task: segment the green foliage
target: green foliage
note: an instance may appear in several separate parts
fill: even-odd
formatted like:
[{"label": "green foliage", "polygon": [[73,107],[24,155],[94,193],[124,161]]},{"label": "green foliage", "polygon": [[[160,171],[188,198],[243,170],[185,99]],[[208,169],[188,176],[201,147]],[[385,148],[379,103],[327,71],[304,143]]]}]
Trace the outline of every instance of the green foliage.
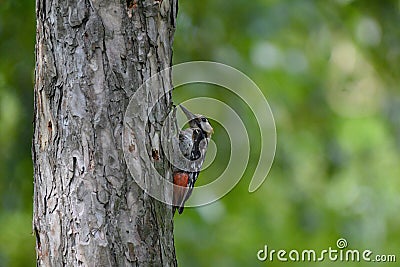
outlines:
[{"label": "green foliage", "polygon": [[32,137],[33,89],[34,57],[35,31],[35,18],[34,1],[23,0],[19,1],[2,0],[0,4],[0,128],[0,224],[1,231],[0,238],[0,266],[35,266],[34,243],[34,237],[32,233],[32,197],[33,193],[32,172],[32,164],[30,152],[30,148]]},{"label": "green foliage", "polygon": [[[272,249],[313,249],[320,250],[335,246],[338,238],[345,237],[352,249],[370,249],[376,253],[395,254],[400,250],[399,224],[400,192],[400,92],[398,86],[400,79],[400,21],[398,1],[337,0],[333,1],[217,0],[193,1],[181,0],[174,49],[174,63],[196,60],[211,60],[228,64],[241,70],[257,83],[270,103],[277,126],[278,141],[275,161],[267,180],[259,190],[250,194],[247,189],[256,165],[260,144],[256,122],[249,108],[235,96],[221,88],[206,85],[190,86],[174,92],[175,103],[197,96],[217,98],[237,110],[249,131],[252,148],[249,167],[240,183],[224,198],[205,207],[185,209],[184,214],[175,218],[175,237],[178,261],[183,266],[259,266],[255,253],[265,245]],[[34,1],[16,1],[2,0],[0,4],[0,152],[0,266],[34,266],[34,239],[31,228],[32,194],[32,165],[30,156],[35,29]],[[223,127],[216,126],[217,161],[199,177],[201,185],[210,182],[210,174],[221,173],[225,167],[230,150]],[[342,263],[321,262],[314,266],[342,266]],[[288,263],[273,261],[272,266],[283,266]],[[346,263],[347,266],[363,266],[365,263]],[[303,267],[305,263],[292,263]]]},{"label": "green foliage", "polygon": [[[277,126],[278,141],[275,161],[267,180],[259,190],[251,194],[246,191],[255,165],[250,165],[244,177],[235,189],[219,201],[204,207],[185,210],[184,216],[175,218],[175,232],[178,261],[183,266],[258,266],[256,252],[265,245],[272,249],[317,249],[336,248],[336,240],[344,236],[352,249],[370,249],[376,253],[396,254],[399,249],[400,239],[397,229],[400,219],[396,212],[399,208],[400,147],[399,92],[400,30],[395,25],[400,19],[398,1],[240,1],[181,1],[174,47],[174,63],[195,60],[210,60],[229,64],[249,75],[259,86],[270,103]],[[247,128],[254,137],[256,128],[248,110],[242,107],[235,97],[220,89],[205,90],[198,85],[197,89],[177,90],[174,95],[177,102],[196,96],[209,96],[222,100],[239,112],[247,123]],[[226,166],[218,164],[218,158],[224,158],[224,146],[218,141],[217,169],[204,171],[198,179],[205,179]],[[257,138],[250,138],[253,145],[250,163],[254,163],[259,145]],[[363,262],[346,264],[346,266],[364,266]],[[275,261],[273,267],[288,264]],[[330,262],[325,261],[317,266],[328,266]],[[304,263],[290,263],[296,266],[304,266]],[[219,139],[217,128],[215,139]],[[342,266],[339,262],[331,264]]]}]

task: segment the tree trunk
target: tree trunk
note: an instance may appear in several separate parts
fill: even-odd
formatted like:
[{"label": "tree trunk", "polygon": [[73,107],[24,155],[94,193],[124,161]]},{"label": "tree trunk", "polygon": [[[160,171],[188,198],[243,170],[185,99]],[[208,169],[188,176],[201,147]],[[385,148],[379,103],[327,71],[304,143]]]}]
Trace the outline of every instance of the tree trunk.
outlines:
[{"label": "tree trunk", "polygon": [[[106,1],[84,0],[54,1],[36,0],[37,27],[34,135],[33,142],[34,180],[34,214],[33,225],[36,238],[37,266],[176,266],[171,207],[148,196],[135,182],[127,168],[122,147],[123,117],[130,98],[147,78],[171,65],[173,36],[177,11],[177,0],[165,0],[161,3],[153,0],[134,0]],[[142,102],[136,104],[138,120],[146,122],[142,125],[132,125],[138,131],[145,130],[147,143],[160,145],[161,126],[171,106],[171,96],[165,87],[172,87],[169,71],[167,76],[163,77],[160,88],[145,87]],[[150,167],[155,156],[149,151],[141,151],[141,173],[151,173]],[[157,160],[158,171],[170,179],[171,170],[160,148]],[[149,100],[165,95],[151,112],[151,119],[144,117],[150,107]]]}]

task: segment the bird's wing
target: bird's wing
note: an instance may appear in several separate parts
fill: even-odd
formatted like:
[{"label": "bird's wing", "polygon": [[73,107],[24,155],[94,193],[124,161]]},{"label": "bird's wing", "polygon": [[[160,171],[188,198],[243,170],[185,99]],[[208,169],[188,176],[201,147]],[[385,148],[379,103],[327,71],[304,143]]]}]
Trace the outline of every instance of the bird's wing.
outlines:
[{"label": "bird's wing", "polygon": [[184,130],[181,130],[179,133],[179,147],[182,153],[185,158],[190,159],[190,155],[193,147],[193,130],[192,128],[188,128]]}]

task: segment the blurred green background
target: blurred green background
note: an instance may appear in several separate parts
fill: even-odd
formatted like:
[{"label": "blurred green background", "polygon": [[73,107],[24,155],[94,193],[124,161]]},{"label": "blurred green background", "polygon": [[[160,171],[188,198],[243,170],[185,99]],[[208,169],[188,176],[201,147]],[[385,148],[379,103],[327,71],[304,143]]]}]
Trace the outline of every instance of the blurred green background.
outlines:
[{"label": "blurred green background", "polygon": [[[269,249],[314,249],[318,251],[331,247],[336,248],[336,240],[341,237],[346,238],[351,249],[370,249],[376,254],[396,254],[398,262],[400,255],[400,111],[400,1],[347,0],[325,1],[294,0],[290,1],[258,0],[251,1],[239,0],[230,1],[214,0],[195,1],[181,0],[174,46],[174,63],[196,60],[210,60],[225,63],[242,71],[256,82],[268,100],[275,117],[278,141],[275,160],[268,178],[259,190],[251,194],[246,191],[256,164],[260,144],[256,123],[250,109],[234,96],[219,88],[202,85],[175,90],[174,96],[176,103],[199,95],[220,99],[236,110],[244,120],[252,141],[250,163],[244,177],[235,189],[219,201],[201,208],[187,208],[183,215],[175,217],[175,237],[177,258],[181,266],[304,266],[304,263],[258,262],[256,252],[268,244]],[[35,26],[34,1],[22,0],[18,1],[0,0],[0,266],[35,266],[34,239],[31,229],[32,203],[32,167],[30,151],[32,127]],[[199,176],[199,183],[206,183],[227,164],[228,143],[221,127],[217,124],[215,139],[218,149],[216,161]],[[342,266],[343,263],[326,261],[313,266]],[[347,266],[365,266],[365,263],[346,263]],[[381,266],[397,266],[388,263]]]}]

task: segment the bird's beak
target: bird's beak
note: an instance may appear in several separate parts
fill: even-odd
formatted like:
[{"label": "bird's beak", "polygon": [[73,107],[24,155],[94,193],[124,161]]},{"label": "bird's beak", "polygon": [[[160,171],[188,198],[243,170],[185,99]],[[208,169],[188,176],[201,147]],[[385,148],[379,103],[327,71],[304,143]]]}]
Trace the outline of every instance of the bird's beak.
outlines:
[{"label": "bird's beak", "polygon": [[185,114],[188,120],[191,120],[195,118],[195,115],[185,108],[183,105],[179,105],[182,110]]}]

